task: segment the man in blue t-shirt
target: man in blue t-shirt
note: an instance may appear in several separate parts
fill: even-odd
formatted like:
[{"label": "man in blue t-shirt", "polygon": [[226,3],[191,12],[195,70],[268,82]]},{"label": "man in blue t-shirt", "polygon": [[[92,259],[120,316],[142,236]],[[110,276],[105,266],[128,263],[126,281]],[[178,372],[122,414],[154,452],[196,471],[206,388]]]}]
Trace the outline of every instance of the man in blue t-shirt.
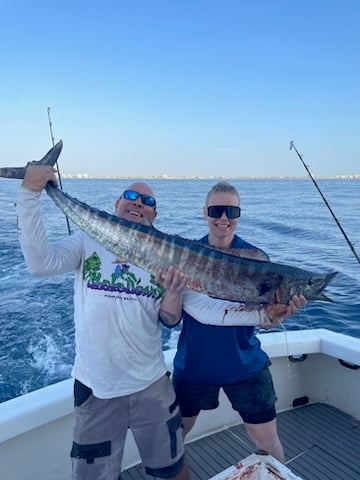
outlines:
[{"label": "man in blue t-shirt", "polygon": [[[295,313],[307,301],[302,295],[293,297],[288,305],[278,304],[262,307],[252,312],[246,311],[239,306],[236,315],[232,310],[232,316],[240,319],[229,326],[219,326],[222,322],[211,322],[209,311],[219,311],[219,302],[222,317],[228,310],[221,310],[221,301],[228,306],[229,302],[212,298],[195,292],[184,293],[183,314],[183,324],[174,361],[173,382],[183,418],[184,436],[191,430],[200,411],[214,409],[218,406],[219,391],[222,387],[233,407],[243,419],[247,433],[256,446],[257,450],[264,450],[280,461],[285,462],[283,449],[277,431],[275,403],[277,399],[274,389],[269,366],[270,362],[268,356],[261,348],[260,341],[255,335],[255,325],[277,326],[283,319]],[[240,197],[236,188],[226,182],[221,182],[212,187],[207,195],[204,214],[209,226],[209,233],[199,241],[216,247],[238,249],[251,249],[258,259],[267,260],[267,255],[235,234],[240,215]]]}]

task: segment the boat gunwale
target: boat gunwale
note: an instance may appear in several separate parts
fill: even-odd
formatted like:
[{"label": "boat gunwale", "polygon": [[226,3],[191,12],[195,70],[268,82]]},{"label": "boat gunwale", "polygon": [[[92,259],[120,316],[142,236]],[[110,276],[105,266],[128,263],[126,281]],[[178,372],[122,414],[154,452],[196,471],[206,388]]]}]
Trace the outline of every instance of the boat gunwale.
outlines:
[{"label": "boat gunwale", "polygon": [[[0,442],[4,442],[24,433],[73,413],[73,379],[70,378],[12,399],[0,403]],[[317,329],[286,331],[286,340],[284,340],[285,332],[270,332],[257,334],[260,339],[263,350],[272,358],[282,357],[292,355],[321,353],[356,365],[360,365],[360,339],[321,328]],[[176,349],[163,351],[167,368],[172,372],[172,364]]]}]

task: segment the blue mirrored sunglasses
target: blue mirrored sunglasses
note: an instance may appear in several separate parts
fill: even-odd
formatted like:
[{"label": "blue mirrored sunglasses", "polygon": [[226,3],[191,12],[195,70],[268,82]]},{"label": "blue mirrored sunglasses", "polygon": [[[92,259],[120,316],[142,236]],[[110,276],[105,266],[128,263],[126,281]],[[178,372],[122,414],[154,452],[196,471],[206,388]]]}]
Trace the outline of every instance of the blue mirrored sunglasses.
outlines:
[{"label": "blue mirrored sunglasses", "polygon": [[214,218],[220,218],[225,211],[225,213],[228,219],[234,219],[240,217],[241,211],[240,207],[236,206],[216,205],[214,206],[209,206],[208,209],[208,216]]},{"label": "blue mirrored sunglasses", "polygon": [[150,195],[145,194],[141,194],[138,192],[134,190],[125,190],[123,194],[123,197],[127,200],[134,201],[138,199],[140,197],[143,204],[150,207],[155,207],[156,205],[156,201],[154,197]]}]

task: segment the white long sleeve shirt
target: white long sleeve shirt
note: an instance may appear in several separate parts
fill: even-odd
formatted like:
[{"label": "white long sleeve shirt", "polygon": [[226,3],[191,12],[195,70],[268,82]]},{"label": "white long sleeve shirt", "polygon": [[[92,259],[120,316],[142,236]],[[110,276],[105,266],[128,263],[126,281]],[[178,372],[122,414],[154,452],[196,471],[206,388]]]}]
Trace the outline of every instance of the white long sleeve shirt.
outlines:
[{"label": "white long sleeve shirt", "polygon": [[144,389],[162,376],[166,371],[162,350],[162,337],[158,314],[163,290],[156,284],[152,282],[150,274],[129,263],[119,262],[113,254],[109,252],[83,232],[79,231],[68,237],[49,244],[40,213],[40,194],[21,187],[18,194],[17,208],[19,240],[27,266],[34,275],[49,276],[75,271],[74,290],[74,314],[76,351],[73,376],[92,389],[95,396],[99,398],[111,398],[127,395]]},{"label": "white long sleeve shirt", "polygon": [[219,326],[266,326],[271,325],[271,321],[267,315],[263,306],[251,310],[247,310],[245,304],[231,301],[212,298],[207,295],[193,291],[185,288],[183,296],[183,309],[196,320],[201,323],[208,325]]}]

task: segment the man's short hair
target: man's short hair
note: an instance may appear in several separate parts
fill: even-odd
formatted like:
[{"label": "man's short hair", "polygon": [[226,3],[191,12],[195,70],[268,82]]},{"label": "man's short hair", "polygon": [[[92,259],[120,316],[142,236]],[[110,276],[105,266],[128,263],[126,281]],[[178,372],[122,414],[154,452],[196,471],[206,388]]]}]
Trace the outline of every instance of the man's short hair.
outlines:
[{"label": "man's short hair", "polygon": [[238,198],[239,204],[240,202],[240,196],[238,190],[232,185],[226,181],[221,181],[216,184],[211,188],[207,194],[206,199],[206,205],[208,205],[208,202],[211,195],[215,193],[229,193],[234,195]]}]

